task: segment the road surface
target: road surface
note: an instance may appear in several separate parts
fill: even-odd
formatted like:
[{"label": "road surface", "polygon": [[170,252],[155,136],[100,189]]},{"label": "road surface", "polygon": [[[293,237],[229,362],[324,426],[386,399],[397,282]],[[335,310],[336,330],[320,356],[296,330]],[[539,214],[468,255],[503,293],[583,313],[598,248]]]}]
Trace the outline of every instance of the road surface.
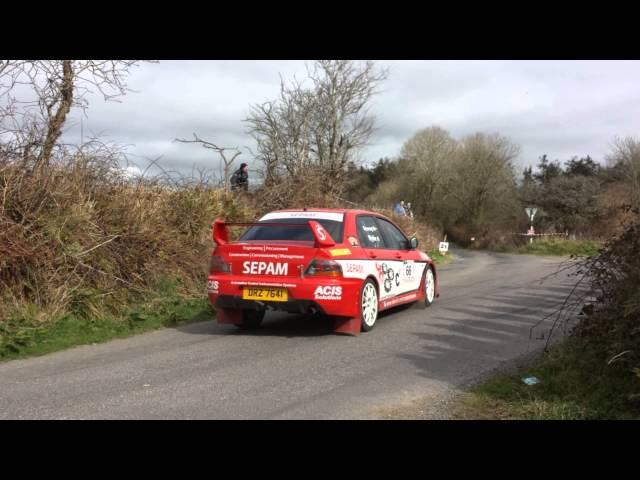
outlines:
[{"label": "road surface", "polygon": [[556,308],[570,291],[571,281],[564,273],[540,283],[542,278],[555,272],[564,259],[455,250],[456,261],[440,269],[441,297],[428,310],[404,309],[381,315],[373,331],[354,337],[335,335],[326,321],[269,313],[261,329],[253,332],[238,331],[234,326],[218,325],[213,321],[160,330],[103,344],[83,346],[50,355],[0,364],[0,419],[354,419],[381,418],[391,409],[420,400],[426,405],[440,401],[452,391],[544,345],[544,340],[536,340],[550,327],[548,323],[530,332],[532,325]]}]

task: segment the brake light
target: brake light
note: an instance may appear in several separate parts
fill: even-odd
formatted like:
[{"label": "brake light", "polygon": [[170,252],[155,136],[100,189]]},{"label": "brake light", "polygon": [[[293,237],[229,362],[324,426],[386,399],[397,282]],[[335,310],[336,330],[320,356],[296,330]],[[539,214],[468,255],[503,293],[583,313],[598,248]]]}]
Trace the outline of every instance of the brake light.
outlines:
[{"label": "brake light", "polygon": [[305,273],[305,275],[314,276],[337,277],[341,277],[343,274],[341,265],[337,262],[333,260],[314,259],[310,264]]},{"label": "brake light", "polygon": [[209,264],[209,274],[220,273],[230,273],[231,271],[230,264],[226,263],[223,257],[214,255],[210,257]]}]

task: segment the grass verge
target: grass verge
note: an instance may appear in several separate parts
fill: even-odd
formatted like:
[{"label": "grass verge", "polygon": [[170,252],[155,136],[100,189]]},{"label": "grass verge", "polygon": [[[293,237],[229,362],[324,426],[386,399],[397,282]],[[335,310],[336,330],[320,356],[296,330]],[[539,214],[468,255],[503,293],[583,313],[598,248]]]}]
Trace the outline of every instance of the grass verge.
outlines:
[{"label": "grass verge", "polygon": [[451,262],[452,258],[450,254],[448,255],[442,255],[437,248],[435,248],[428,251],[427,253],[432,260],[433,260],[435,264],[440,266],[445,265]]},{"label": "grass verge", "polygon": [[0,361],[42,355],[81,345],[104,342],[164,327],[170,327],[210,319],[215,315],[205,295],[193,298],[187,297],[178,293],[174,284],[165,284],[162,288],[156,290],[139,303],[128,305],[118,314],[107,314],[89,317],[75,313],[68,313],[52,321],[44,323],[38,321],[35,309],[26,309],[5,321],[0,323]]},{"label": "grass verge", "polygon": [[602,242],[587,240],[535,240],[531,243],[519,246],[513,246],[498,248],[498,251],[505,253],[528,254],[548,256],[590,256],[596,254],[602,245]]},{"label": "grass verge", "polygon": [[[613,420],[640,419],[640,375],[619,363],[608,365],[609,356],[601,348],[580,346],[575,340],[569,340],[552,350],[542,358],[512,374],[501,374],[475,387],[458,398],[451,410],[451,417],[455,419],[514,419],[547,420],[609,419]],[[540,382],[530,386],[521,381],[525,377],[536,376]]]}]

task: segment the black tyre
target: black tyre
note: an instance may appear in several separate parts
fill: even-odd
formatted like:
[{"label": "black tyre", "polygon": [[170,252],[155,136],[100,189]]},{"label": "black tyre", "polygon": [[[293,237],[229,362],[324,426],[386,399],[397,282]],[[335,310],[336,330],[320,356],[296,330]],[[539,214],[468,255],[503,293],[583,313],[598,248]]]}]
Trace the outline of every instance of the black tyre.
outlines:
[{"label": "black tyre", "polygon": [[265,314],[265,310],[242,310],[242,323],[238,325],[240,328],[249,330],[250,329],[256,329],[260,327],[264,318]]}]

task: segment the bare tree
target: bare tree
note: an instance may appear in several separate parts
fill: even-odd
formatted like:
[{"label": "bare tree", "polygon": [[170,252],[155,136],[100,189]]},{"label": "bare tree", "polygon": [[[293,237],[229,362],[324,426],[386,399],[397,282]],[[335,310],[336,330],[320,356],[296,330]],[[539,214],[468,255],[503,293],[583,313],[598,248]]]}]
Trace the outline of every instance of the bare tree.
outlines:
[{"label": "bare tree", "polygon": [[257,157],[263,162],[266,185],[279,176],[299,177],[305,175],[310,169],[320,171],[331,183],[327,186],[335,186],[349,162],[353,160],[356,152],[367,144],[374,130],[375,120],[368,107],[372,98],[377,92],[377,87],[387,76],[387,71],[376,68],[373,62],[359,62],[343,60],[324,60],[315,62],[313,69],[308,69],[309,88],[296,80],[287,85],[282,79],[279,99],[251,107],[249,116],[245,120],[249,127],[249,132],[257,142]]},{"label": "bare tree", "polygon": [[[223,171],[224,188],[227,192],[229,189],[229,181],[232,162],[242,153],[237,147],[220,147],[213,143],[200,138],[196,133],[193,133],[194,138],[193,140],[179,139],[175,139],[175,141],[183,143],[196,143],[201,144],[204,148],[213,150],[218,153],[223,163],[224,173]],[[236,151],[229,159],[224,151],[230,151]]]},{"label": "bare tree", "polygon": [[513,163],[519,152],[519,147],[507,138],[497,134],[491,135],[478,133],[464,137],[460,142],[455,159],[454,175],[448,188],[452,198],[452,208],[458,211],[458,219],[469,225],[479,227],[501,222],[510,217],[512,211],[517,205],[515,177]]},{"label": "bare tree", "polygon": [[12,145],[26,161],[33,156],[36,160],[35,167],[40,168],[49,164],[54,149],[60,137],[69,113],[73,107],[88,108],[87,94],[97,91],[104,97],[105,101],[116,99],[129,91],[126,82],[130,68],[140,62],[132,60],[7,60],[0,62],[0,134],[6,142]]},{"label": "bare tree", "polygon": [[408,140],[403,144],[401,152],[401,159],[408,164],[401,169],[407,170],[410,176],[404,186],[405,192],[408,186],[413,196],[416,213],[434,215],[434,202],[444,200],[448,191],[446,187],[451,174],[457,147],[457,143],[447,131],[437,126],[433,126],[418,131]]}]

